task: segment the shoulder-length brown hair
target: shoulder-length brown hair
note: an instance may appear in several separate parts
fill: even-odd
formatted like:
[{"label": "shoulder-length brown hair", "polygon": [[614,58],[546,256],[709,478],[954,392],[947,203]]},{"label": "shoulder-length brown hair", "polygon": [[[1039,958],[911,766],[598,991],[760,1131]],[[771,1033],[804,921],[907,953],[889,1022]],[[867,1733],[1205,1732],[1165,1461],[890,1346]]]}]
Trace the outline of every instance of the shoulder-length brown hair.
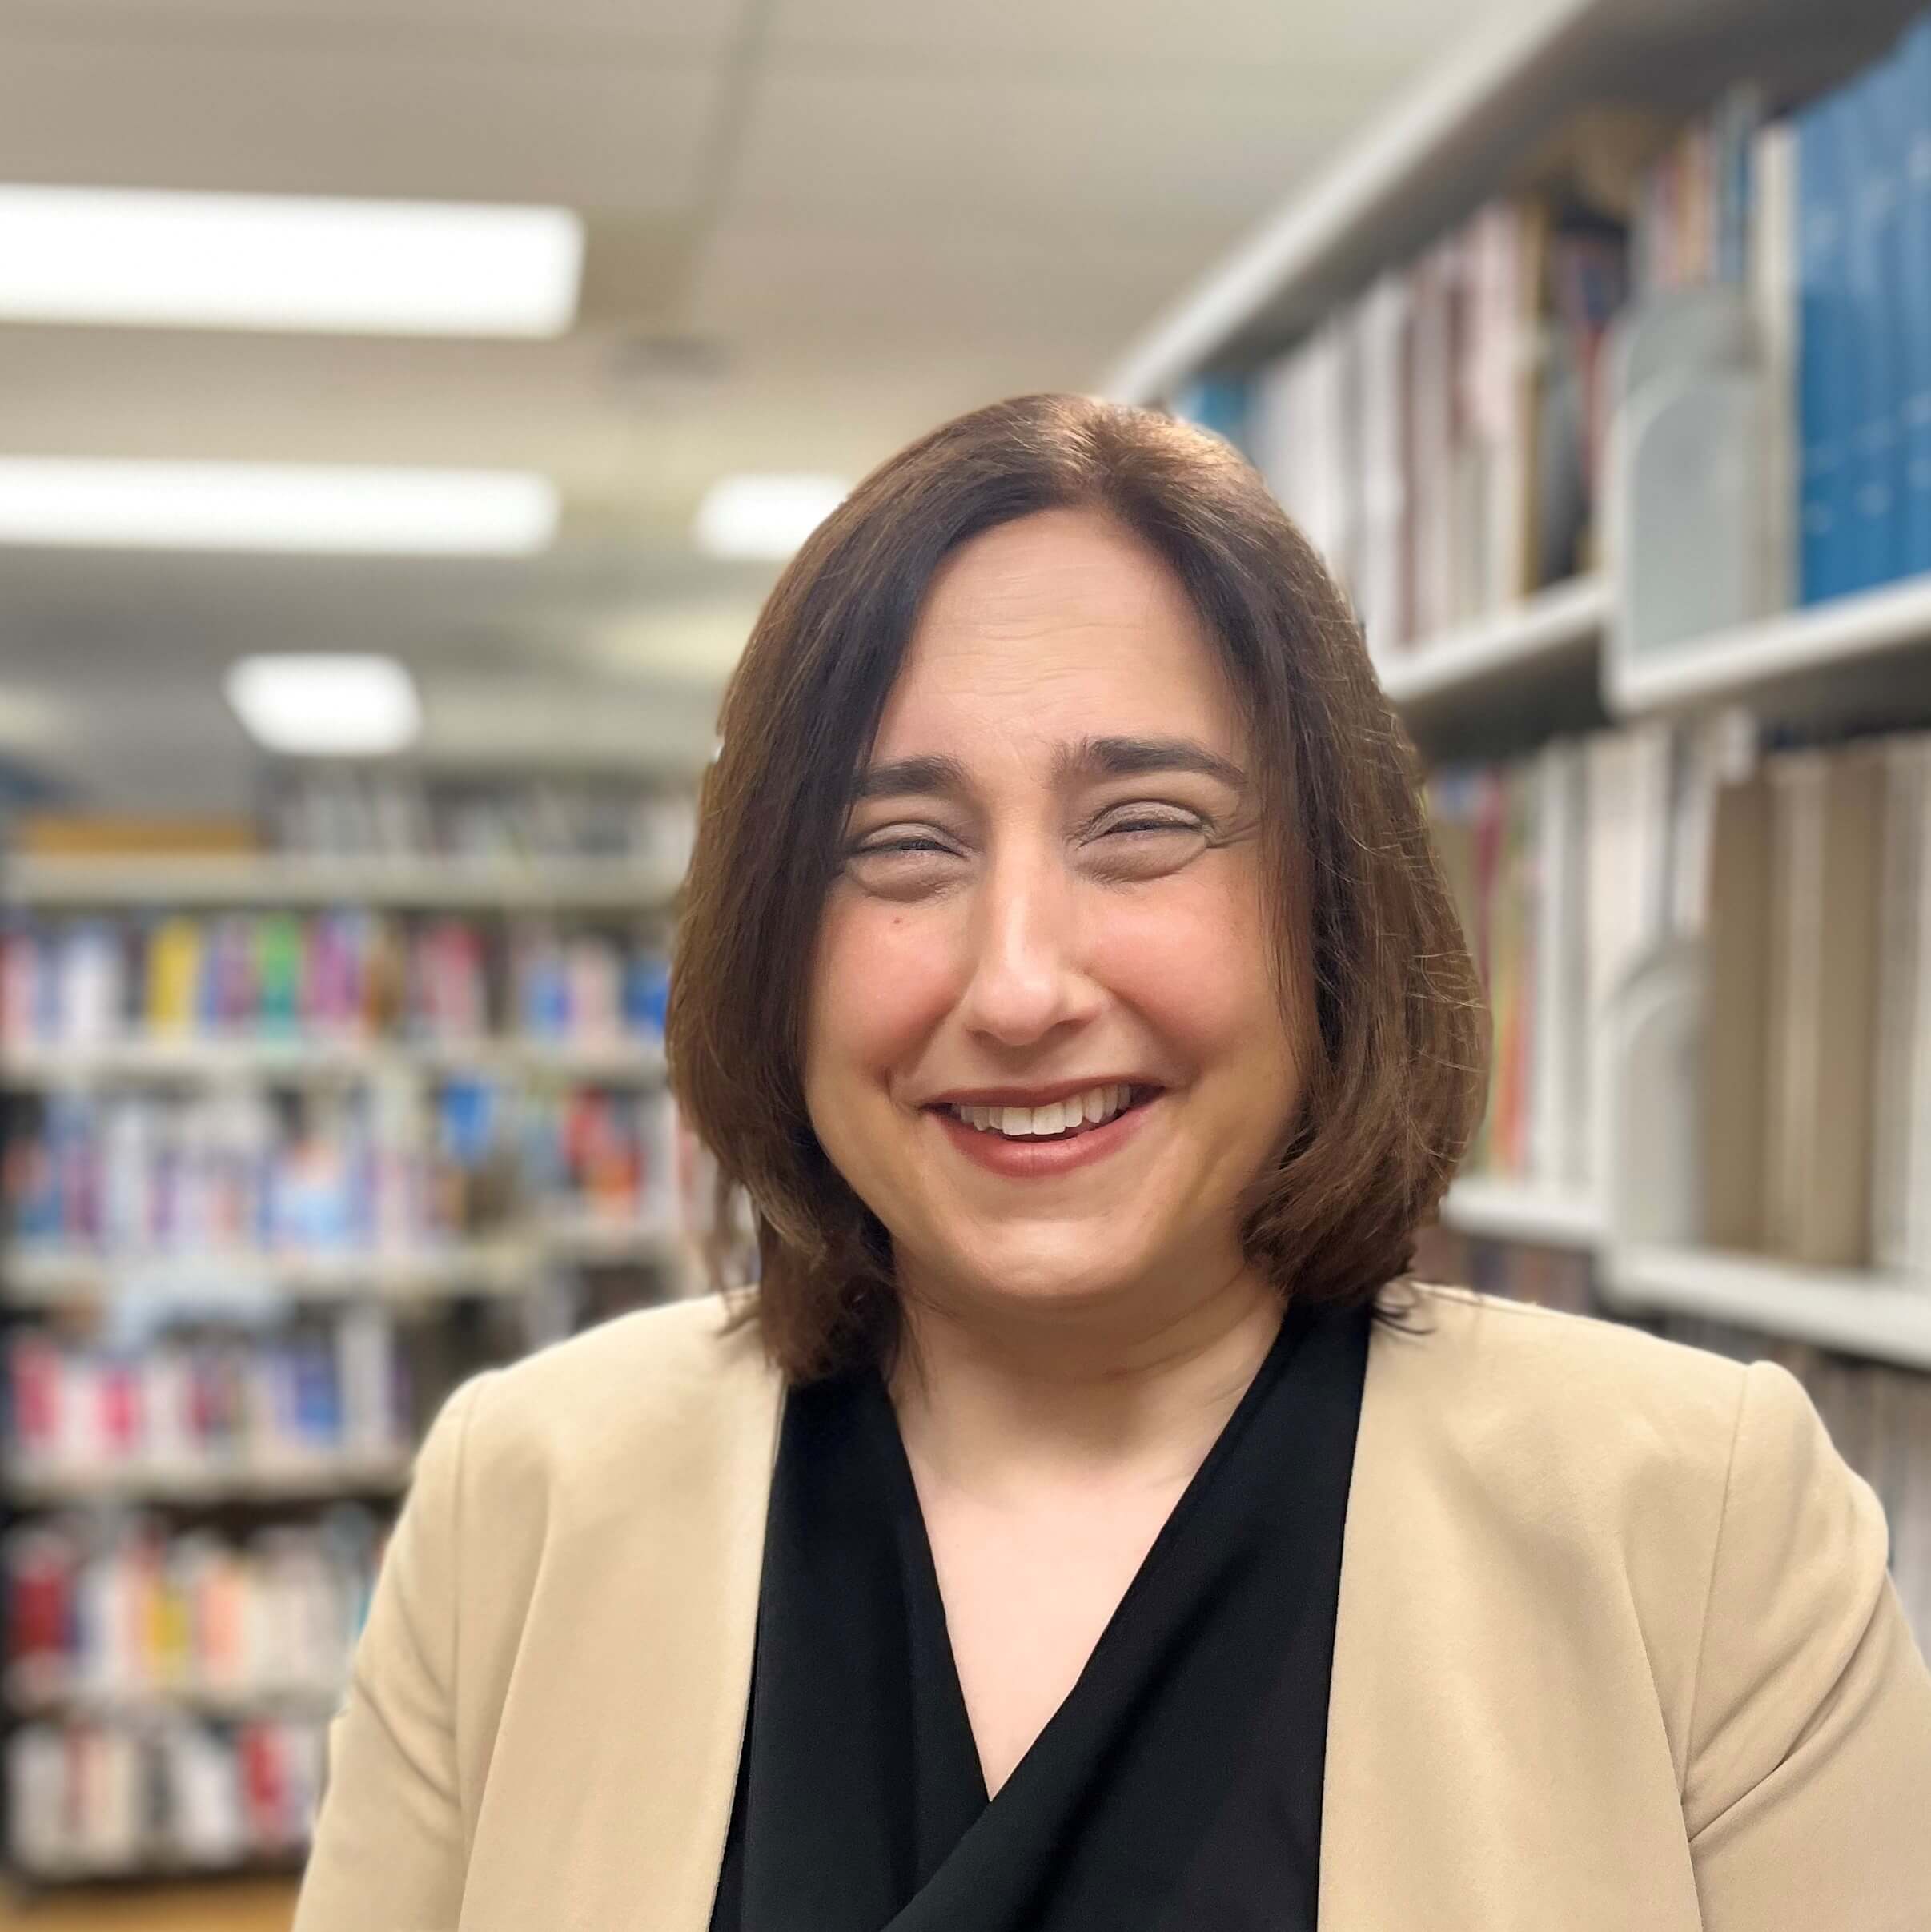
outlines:
[{"label": "shoulder-length brown hair", "polygon": [[1251,739],[1267,874],[1278,910],[1275,968],[1284,1009],[1303,1039],[1302,1104],[1276,1158],[1254,1183],[1242,1227],[1246,1251],[1285,1295],[1336,1305],[1365,1300],[1411,1264],[1414,1233],[1437,1204],[1480,1116],[1488,1039],[1479,988],[1426,828],[1413,750],[1378,685],[1345,599],[1255,472],[1227,444],[1159,414],[1068,395],[1034,395],[978,409],[929,433],[873,472],[807,541],[770,594],[727,691],[682,908],[667,1022],[671,1085],[688,1122],[718,1161],[721,1211],[741,1188],[754,1212],[759,1260],[757,1315],[773,1360],[796,1380],[881,1354],[897,1332],[897,1307],[886,1231],[832,1166],[813,1133],[803,1097],[801,1030],[811,958],[849,799],[935,570],[949,552],[982,531],[1047,508],[1091,508],[1130,531],[1175,573],[1225,660]]}]

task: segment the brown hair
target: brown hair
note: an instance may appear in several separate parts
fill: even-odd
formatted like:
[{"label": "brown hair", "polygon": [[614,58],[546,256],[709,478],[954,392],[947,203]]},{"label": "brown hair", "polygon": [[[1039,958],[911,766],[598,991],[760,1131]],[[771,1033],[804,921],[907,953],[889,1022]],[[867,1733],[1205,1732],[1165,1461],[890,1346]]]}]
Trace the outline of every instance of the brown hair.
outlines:
[{"label": "brown hair", "polygon": [[849,798],[933,575],[946,555],[980,532],[1046,508],[1091,508],[1132,532],[1174,572],[1224,657],[1254,748],[1267,867],[1278,904],[1276,979],[1304,1038],[1303,1103],[1277,1157],[1255,1182],[1242,1223],[1245,1250],[1285,1294],[1335,1305],[1363,1302],[1411,1266],[1415,1231],[1438,1204],[1479,1117],[1487,1077],[1486,1009],[1427,829],[1414,752],[1377,684],[1346,600],[1254,470],[1222,440],[1156,413],[1069,395],[1035,395],[984,407],[929,432],[870,474],[809,540],[773,589],[726,692],[682,909],[667,1022],[672,1085],[687,1119],[718,1162],[721,1216],[741,1188],[754,1212],[759,1263],[757,1315],[773,1361],[797,1380],[881,1354],[896,1334],[897,1310],[886,1231],[832,1166],[813,1131],[803,1098],[801,1030],[810,962]]}]

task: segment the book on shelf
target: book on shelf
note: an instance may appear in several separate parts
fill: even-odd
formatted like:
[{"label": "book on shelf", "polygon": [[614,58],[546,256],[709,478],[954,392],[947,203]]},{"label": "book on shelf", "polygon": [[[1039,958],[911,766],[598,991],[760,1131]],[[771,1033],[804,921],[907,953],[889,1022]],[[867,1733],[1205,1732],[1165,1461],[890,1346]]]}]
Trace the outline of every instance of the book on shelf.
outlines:
[{"label": "book on shelf", "polygon": [[14,1730],[6,1743],[8,1848],[15,1868],[38,1879],[138,1875],[159,1869],[211,1872],[264,1862],[292,1862],[308,1843],[322,1785],[325,1727],[323,1720],[264,1717],[222,1724],[175,1714],[130,1723],[107,1721],[29,1721]]},{"label": "book on shelf", "polygon": [[101,1520],[72,1515],[30,1520],[10,1530],[0,1548],[6,1591],[6,1689],[10,1706],[28,1714],[75,1715],[185,1709],[247,1714],[294,1705],[327,1713],[338,1698],[354,1643],[366,1617],[387,1531],[375,1515],[359,1504],[333,1503],[309,1520],[273,1524],[242,1536],[199,1525],[185,1528],[151,1513]]},{"label": "book on shelf", "polygon": [[183,1323],[129,1344],[73,1340],[38,1327],[15,1327],[6,1338],[8,1477],[30,1482],[136,1486],[143,1481],[218,1488],[224,1480],[272,1480],[277,1473],[355,1474],[407,1459],[413,1442],[414,1408],[409,1362],[384,1311],[366,1303],[345,1308],[335,1319],[265,1335]]},{"label": "book on shelf", "polygon": [[1768,1251],[1806,1265],[1861,1267],[1869,1261],[1872,1123],[1873,1110],[1878,865],[1883,796],[1881,768],[1867,745],[1788,753],[1770,761],[1772,922],[1768,964],[1764,1235]]},{"label": "book on shelf", "polygon": [[1175,405],[1238,443],[1352,596],[1372,650],[1383,657],[1495,613],[1594,565],[1594,480],[1602,428],[1596,378],[1604,333],[1628,292],[1626,235],[1620,213],[1560,174],[1548,188],[1491,202],[1411,262],[1391,269],[1287,351],[1243,375],[1219,372],[1182,390]]},{"label": "book on shelf", "polygon": [[1672,858],[1687,821],[1671,791],[1675,737],[1666,727],[1553,741],[1532,757],[1495,765],[1445,765],[1430,774],[1428,797],[1433,837],[1491,1008],[1491,1086],[1488,1114],[1469,1159],[1468,1171],[1570,1196],[1588,1191],[1602,1172],[1603,1151],[1596,1140],[1602,1070],[1592,1049],[1626,973],[1673,928]]},{"label": "book on shelf", "polygon": [[[1648,175],[1636,227],[1637,279],[1644,295],[1725,281],[1749,290],[1768,419],[1776,449],[1762,484],[1772,496],[1772,534],[1788,528],[1790,542],[1772,541],[1764,569],[1767,609],[1819,603],[1931,569],[1931,17],[1921,17],[1881,58],[1840,84],[1771,114],[1759,89],[1739,86],[1691,124]],[[1696,532],[1678,533],[1693,556]]]},{"label": "book on shelf", "polygon": [[561,1046],[661,1045],[669,966],[660,937],[580,921],[514,918],[498,944],[492,922],[440,914],[408,920],[360,909],[315,912],[55,918],[16,913],[0,920],[0,1081],[7,1051],[102,1047],[128,1042],[230,1042],[348,1046],[484,1045],[501,1039]]}]

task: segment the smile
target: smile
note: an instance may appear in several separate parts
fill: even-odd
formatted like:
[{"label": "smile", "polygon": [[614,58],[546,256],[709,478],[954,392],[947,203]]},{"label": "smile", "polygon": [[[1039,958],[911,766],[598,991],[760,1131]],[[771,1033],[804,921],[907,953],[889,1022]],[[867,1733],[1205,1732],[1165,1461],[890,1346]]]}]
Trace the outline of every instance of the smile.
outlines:
[{"label": "smile", "polygon": [[1107,1082],[1037,1105],[1010,1105],[998,1102],[948,1102],[933,1104],[925,1110],[958,1153],[975,1166],[1013,1181],[1042,1181],[1104,1162],[1138,1139],[1166,1090],[1156,1086]]},{"label": "smile", "polygon": [[1132,1103],[1136,1090],[1124,1084],[1106,1084],[1037,1107],[946,1103],[944,1111],[974,1129],[1014,1139],[1068,1138],[1088,1131],[1115,1117]]}]

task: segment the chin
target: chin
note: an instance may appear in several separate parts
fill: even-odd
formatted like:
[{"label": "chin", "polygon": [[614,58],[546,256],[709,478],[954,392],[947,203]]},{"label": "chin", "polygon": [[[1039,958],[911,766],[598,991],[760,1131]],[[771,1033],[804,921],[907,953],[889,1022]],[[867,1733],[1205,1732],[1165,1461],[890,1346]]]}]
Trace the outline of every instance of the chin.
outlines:
[{"label": "chin", "polygon": [[1126,1291],[1150,1264],[1121,1254],[1116,1239],[1110,1243],[1082,1230],[1077,1239],[1041,1243],[974,1244],[965,1254],[956,1254],[944,1273],[975,1299],[989,1303],[1038,1307],[1100,1303]]}]

